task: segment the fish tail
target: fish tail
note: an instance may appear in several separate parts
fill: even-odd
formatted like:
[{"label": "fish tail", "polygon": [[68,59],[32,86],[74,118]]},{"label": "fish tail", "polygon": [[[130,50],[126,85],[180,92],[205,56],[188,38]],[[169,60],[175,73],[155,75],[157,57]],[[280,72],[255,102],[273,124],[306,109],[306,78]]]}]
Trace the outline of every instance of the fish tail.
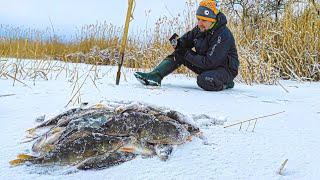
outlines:
[{"label": "fish tail", "polygon": [[25,154],[20,154],[16,157],[18,158],[10,161],[9,160],[9,164],[13,166],[17,166],[22,164],[28,161],[31,161],[36,159],[36,157],[34,156],[29,155]]},{"label": "fish tail", "polygon": [[25,131],[30,135],[34,135],[36,131],[36,128],[31,128]]},{"label": "fish tail", "polygon": [[95,108],[100,109],[104,108],[106,106],[101,103],[99,103],[95,105]]}]

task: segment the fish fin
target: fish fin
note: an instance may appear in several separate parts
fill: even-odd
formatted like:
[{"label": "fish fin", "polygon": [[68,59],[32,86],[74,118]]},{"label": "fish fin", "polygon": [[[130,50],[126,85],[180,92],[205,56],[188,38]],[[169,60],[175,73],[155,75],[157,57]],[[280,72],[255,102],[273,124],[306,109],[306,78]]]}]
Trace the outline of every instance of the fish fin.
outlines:
[{"label": "fish fin", "polygon": [[18,159],[31,160],[35,159],[37,157],[30,155],[24,154],[21,154],[17,155],[17,157]]},{"label": "fish fin", "polygon": [[36,158],[36,157],[30,155],[24,154],[20,154],[16,157],[18,158],[10,161],[9,160],[9,164],[13,166],[17,166],[24,163],[28,161],[30,161]]},{"label": "fish fin", "polygon": [[188,136],[186,140],[191,142],[192,140],[192,136]]},{"label": "fish fin", "polygon": [[120,150],[119,151],[123,152],[127,152],[131,153],[135,152],[135,148],[129,147],[122,147],[118,149]]},{"label": "fish fin", "polygon": [[36,128],[31,128],[25,131],[29,134],[29,135],[34,136],[35,132],[36,132]]},{"label": "fish fin", "polygon": [[95,105],[95,108],[101,109],[105,107],[106,106],[101,103],[99,103]]},{"label": "fish fin", "polygon": [[27,161],[20,159],[15,159],[10,161],[9,160],[9,164],[12,166],[17,166],[24,163],[25,162]]}]

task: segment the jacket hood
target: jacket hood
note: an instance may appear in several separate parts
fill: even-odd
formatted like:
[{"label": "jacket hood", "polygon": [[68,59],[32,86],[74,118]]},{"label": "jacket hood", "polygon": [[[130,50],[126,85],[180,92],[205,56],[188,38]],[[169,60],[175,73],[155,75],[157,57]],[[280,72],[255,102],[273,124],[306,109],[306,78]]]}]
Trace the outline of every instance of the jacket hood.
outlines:
[{"label": "jacket hood", "polygon": [[227,19],[225,15],[221,12],[219,12],[219,14],[217,16],[217,21],[213,28],[208,31],[215,30],[216,30],[226,25],[227,23]]}]

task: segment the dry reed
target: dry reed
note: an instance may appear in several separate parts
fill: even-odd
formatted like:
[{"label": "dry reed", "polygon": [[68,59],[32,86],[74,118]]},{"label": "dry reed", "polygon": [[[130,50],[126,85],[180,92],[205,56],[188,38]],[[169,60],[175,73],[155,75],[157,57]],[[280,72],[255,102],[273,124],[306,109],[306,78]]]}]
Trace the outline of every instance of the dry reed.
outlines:
[{"label": "dry reed", "polygon": [[[286,6],[282,17],[277,21],[269,17],[262,18],[255,24],[242,24],[235,18],[226,12],[229,21],[228,25],[233,32],[237,43],[240,62],[240,73],[237,80],[247,83],[261,83],[274,84],[280,79],[288,79],[320,81],[320,62],[319,64],[320,42],[319,38],[320,32],[320,19],[317,8],[318,4],[314,5],[310,3],[305,8],[300,9],[298,13],[294,13],[292,9],[293,3]],[[122,33],[122,29],[106,22],[81,27],[69,42],[60,37],[55,35],[53,29],[48,29],[45,31],[41,31],[10,26],[0,25],[0,57],[14,57],[20,59],[26,58],[35,59],[55,59],[67,62],[82,62],[96,65],[101,64],[115,65],[119,58],[118,50],[120,37]],[[135,68],[149,69],[153,67],[167,55],[173,51],[167,39],[175,32],[181,34],[190,29],[196,24],[194,16],[197,3],[190,0],[186,2],[187,11],[177,17],[160,17],[153,30],[147,29],[138,35],[131,35],[128,41],[124,66]],[[17,63],[11,64],[13,73],[8,73],[3,70],[11,66],[3,61],[0,65],[0,77],[12,78],[16,81],[28,77],[47,79],[49,78],[50,70],[57,69],[61,73],[67,65],[63,67],[56,67],[47,61],[28,70],[21,68],[21,64]],[[73,53],[89,53],[93,47],[107,50],[109,59],[108,61],[104,61],[94,56],[84,59],[78,58],[81,56],[67,56]],[[192,75],[186,68],[179,68],[177,72]]]}]

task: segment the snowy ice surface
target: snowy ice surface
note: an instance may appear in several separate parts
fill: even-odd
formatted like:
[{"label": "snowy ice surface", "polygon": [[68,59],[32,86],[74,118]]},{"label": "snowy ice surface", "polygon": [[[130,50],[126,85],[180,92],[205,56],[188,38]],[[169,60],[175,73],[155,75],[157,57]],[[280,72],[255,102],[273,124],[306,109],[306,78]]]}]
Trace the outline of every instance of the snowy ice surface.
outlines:
[{"label": "snowy ice surface", "polygon": [[[16,157],[20,153],[30,153],[31,143],[21,144],[26,134],[26,130],[37,125],[36,118],[45,114],[46,119],[64,111],[71,107],[65,107],[72,95],[72,84],[63,75],[56,79],[47,80],[23,80],[30,88],[16,82],[14,87],[12,80],[0,79],[0,146],[0,179],[143,179],[303,179],[319,179],[320,175],[320,130],[320,95],[319,91],[320,83],[302,83],[291,81],[281,81],[281,83],[289,92],[284,91],[280,86],[256,85],[248,85],[236,83],[235,88],[219,92],[209,92],[201,90],[197,85],[195,77],[187,77],[183,75],[170,75],[163,80],[161,87],[146,87],[142,85],[134,78],[132,69],[123,69],[120,85],[115,85],[116,68],[108,66],[98,67],[100,73],[104,74],[103,78],[96,80],[97,89],[90,79],[81,89],[81,100],[92,105],[101,102],[115,101],[122,102],[142,102],[172,109],[191,117],[202,131],[206,141],[193,137],[193,141],[177,147],[167,162],[163,162],[157,157],[145,159],[139,157],[133,160],[112,168],[96,171],[78,171],[69,167],[25,165],[11,168],[8,162]],[[227,128],[222,128],[232,123],[278,112],[285,111],[284,113],[258,120],[253,132],[253,123],[248,127],[245,123],[239,131],[239,125]],[[285,159],[289,159],[282,176],[276,173]],[[78,65],[85,71],[92,67],[88,65]]]}]

